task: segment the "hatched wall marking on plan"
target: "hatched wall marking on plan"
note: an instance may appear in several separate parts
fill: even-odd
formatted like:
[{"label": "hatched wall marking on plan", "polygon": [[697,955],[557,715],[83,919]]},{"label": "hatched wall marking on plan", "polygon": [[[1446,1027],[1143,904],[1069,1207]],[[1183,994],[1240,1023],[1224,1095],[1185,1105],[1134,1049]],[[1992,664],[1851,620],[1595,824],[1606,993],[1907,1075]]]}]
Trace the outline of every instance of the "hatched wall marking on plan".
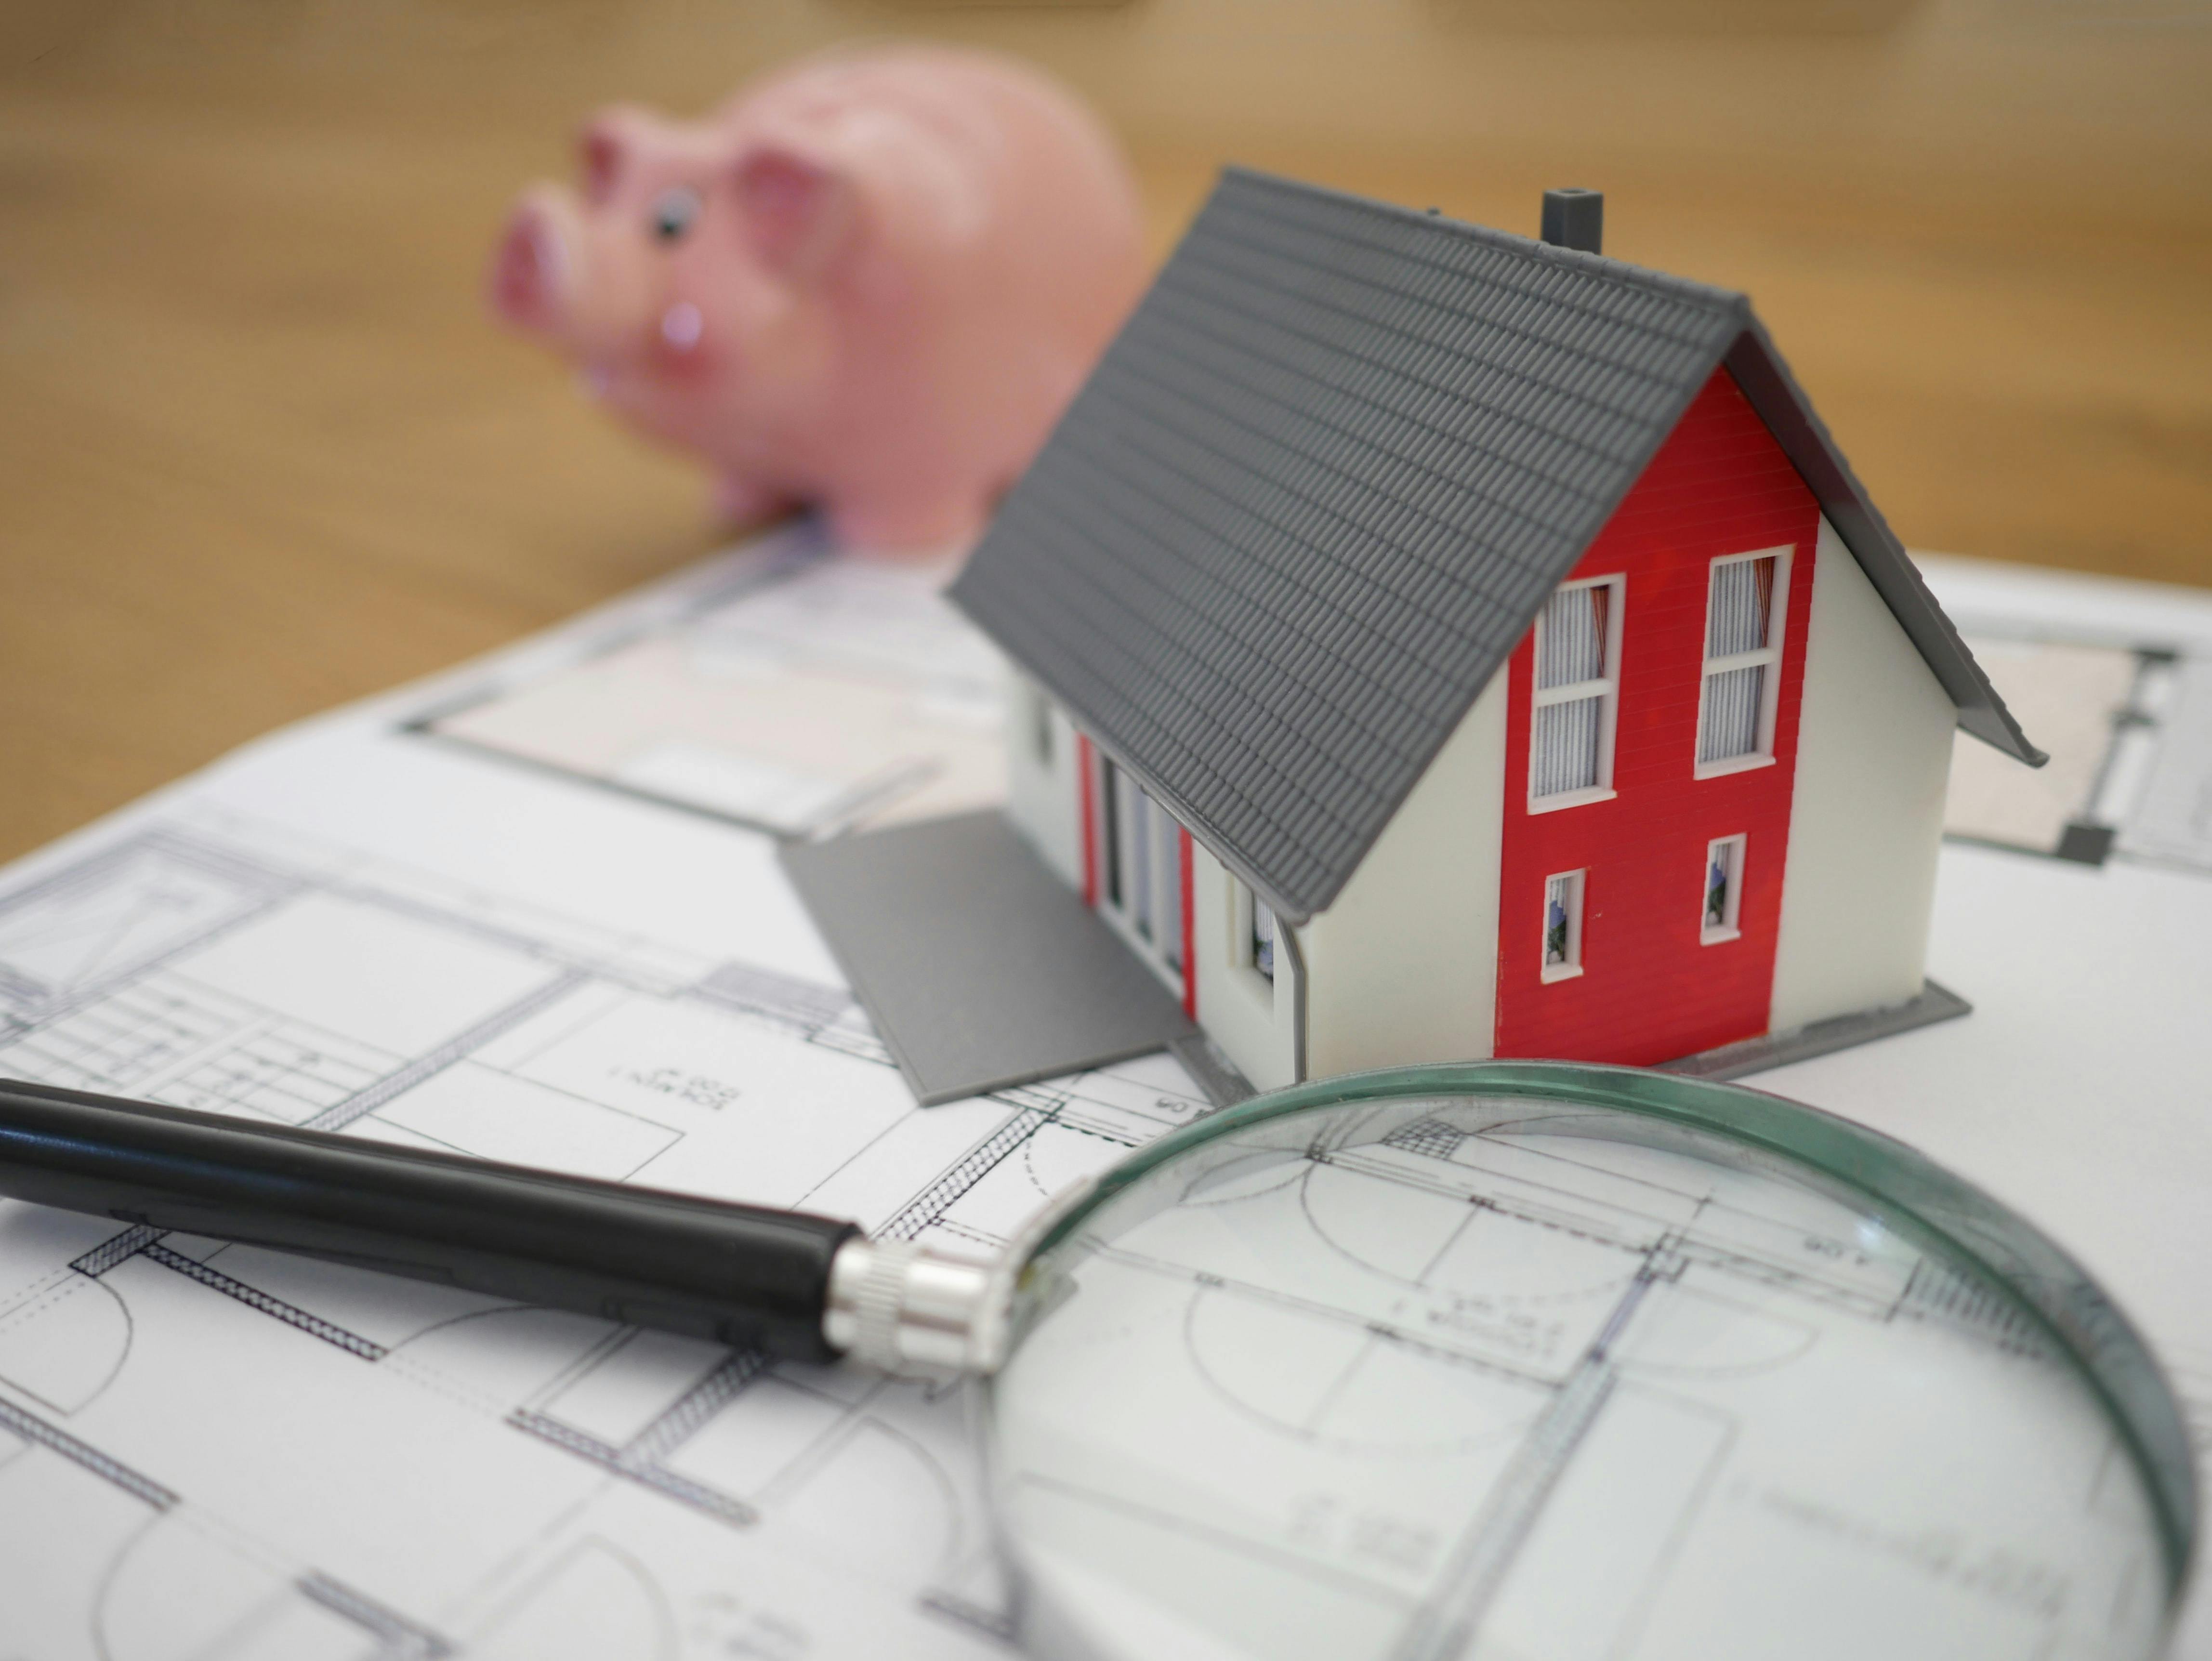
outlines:
[{"label": "hatched wall marking on plan", "polygon": [[179,1494],[51,1423],[0,1398],[0,1428],[36,1445],[46,1447],[161,1512],[179,1504]]},{"label": "hatched wall marking on plan", "polygon": [[382,1347],[157,1243],[149,1241],[142,1247],[140,1255],[187,1278],[368,1361],[381,1360],[388,1352]]},{"label": "hatched wall marking on plan", "polygon": [[374,1661],[432,1661],[452,1653],[452,1646],[434,1633],[329,1577],[317,1573],[303,1578],[297,1585],[302,1595],[362,1628],[378,1640],[382,1650]]},{"label": "hatched wall marking on plan", "polygon": [[735,1526],[757,1523],[760,1514],[751,1504],[665,1467],[661,1462],[725,1407],[769,1365],[767,1358],[757,1351],[736,1351],[672,1403],[630,1441],[617,1447],[547,1414],[519,1407],[508,1422],[626,1479],[644,1485]]},{"label": "hatched wall marking on plan", "polygon": [[308,1129],[331,1131],[342,1129],[418,1085],[566,997],[586,983],[588,977],[580,970],[570,970],[475,1025],[443,1046],[307,1122]]}]

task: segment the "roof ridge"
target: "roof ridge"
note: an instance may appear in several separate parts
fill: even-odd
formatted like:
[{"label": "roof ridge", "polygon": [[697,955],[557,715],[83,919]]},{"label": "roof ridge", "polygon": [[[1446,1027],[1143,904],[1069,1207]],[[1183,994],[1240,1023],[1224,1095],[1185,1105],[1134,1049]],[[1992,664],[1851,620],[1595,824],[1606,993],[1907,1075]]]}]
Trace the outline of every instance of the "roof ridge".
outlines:
[{"label": "roof ridge", "polygon": [[1433,210],[1420,210],[1281,176],[1242,164],[1230,163],[1220,168],[1220,178],[1233,177],[1278,194],[1325,198],[1336,206],[1353,210],[1372,217],[1444,231],[1504,252],[1612,280],[1624,286],[1640,288],[1678,300],[1707,302],[1719,307],[1750,309],[1749,296],[1746,293],[1643,266],[1610,256],[1569,248],[1496,228],[1456,219]]}]

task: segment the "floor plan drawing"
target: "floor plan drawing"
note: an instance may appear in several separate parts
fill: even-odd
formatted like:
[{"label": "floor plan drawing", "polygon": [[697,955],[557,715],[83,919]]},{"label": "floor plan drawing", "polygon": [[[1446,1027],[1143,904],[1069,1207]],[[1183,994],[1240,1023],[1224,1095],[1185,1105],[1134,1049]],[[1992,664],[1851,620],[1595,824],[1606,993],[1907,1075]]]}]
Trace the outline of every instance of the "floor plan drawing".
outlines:
[{"label": "floor plan drawing", "polygon": [[[965,1408],[957,1391],[762,1357],[248,1248],[0,1202],[0,1560],[9,1563],[0,1638],[5,1661],[247,1661],[258,1658],[652,1658],[997,1652],[1006,1615],[975,1494]],[[0,897],[0,1074],[665,1187],[852,1216],[871,1230],[988,1255],[1059,1187],[1205,1109],[1166,1057],[940,1109],[916,1109],[854,1001],[840,989],[754,964],[708,958],[232,817],[207,813],[155,823]]]},{"label": "floor plan drawing", "polygon": [[2212,660],[2182,657],[2165,649],[2043,637],[1978,636],[1968,642],[2011,703],[2018,703],[2051,754],[2048,765],[2014,779],[1989,764],[1978,746],[1961,742],[1955,749],[1945,830],[1951,835],[2097,866],[2112,854],[2212,870],[2212,822],[2203,809],[2178,815],[2187,828],[2176,837],[2173,808],[2160,806],[2161,797],[2204,798],[2211,706],[2194,687],[2212,671]]},{"label": "floor plan drawing", "polygon": [[940,563],[834,559],[817,531],[805,523],[770,535],[678,614],[593,642],[571,660],[508,683],[472,689],[420,721],[421,733],[781,835],[815,837],[866,824],[930,817],[993,804],[1003,794],[1000,658],[938,592],[957,568]]},{"label": "floor plan drawing", "polygon": [[[2159,1627],[2158,1566],[2145,1494],[2114,1427],[2031,1316],[1863,1208],[1790,1184],[1747,1159],[1735,1167],[1624,1140],[1528,1104],[1442,1105],[1377,1140],[1344,1147],[1287,1123],[1182,1176],[1173,1201],[1129,1199],[1131,1225],[1103,1213],[1060,1298],[1014,1359],[996,1396],[1013,1519],[1045,1561],[1070,1564],[1097,1608],[1114,1585],[1139,1591],[1158,1627],[1242,1655],[1307,1652],[1394,1660],[1665,1661],[1722,1656],[2088,1656],[2142,1652]],[[1108,1379],[1087,1359],[1109,1342],[1126,1370]]]},{"label": "floor plan drawing", "polygon": [[2188,591],[2134,584],[2088,584],[2063,574],[1978,566],[1978,562],[1935,559],[1930,573],[1978,660],[2051,760],[2033,771],[1996,764],[1984,746],[1963,740],[1955,745],[1946,814],[1947,835],[2099,867],[2112,858],[2201,875],[2212,873],[2212,614]]},{"label": "floor plan drawing", "polygon": [[[946,757],[996,758],[986,669],[940,651],[893,585],[764,587],[756,545],[491,659],[270,739],[0,874],[0,1074],[850,1217],[878,1234],[988,1253],[1067,1183],[1206,1110],[1192,1080],[1166,1056],[939,1108],[918,1110],[777,870],[769,835],[817,835],[996,789]],[[849,1370],[809,1368],[300,1259],[0,1201],[0,1661],[603,1661],[1005,1655],[1006,1592],[988,1546],[963,1396]],[[1937,1605],[1983,1597],[2020,1655],[2066,1656],[2021,1565],[1875,1526],[1789,1460],[1848,1459],[1849,1436],[1750,1437],[1752,1394],[1838,1358],[1879,1317],[2031,1382],[2039,1368],[1960,1285],[1902,1265],[1795,1261],[1788,1286],[1765,1284],[1787,1244],[1624,1223],[1609,1176],[1528,1187],[1528,1148],[1431,1124],[1372,1153],[1368,1173],[1419,1174],[1504,1245],[1577,1216],[1583,1279],[1543,1287],[1513,1261],[1449,1310],[1459,1350],[1488,1367],[1437,1409],[1486,1415],[1463,1450],[1413,1439],[1391,1457],[1444,1471],[1498,1467],[1540,1417],[1571,1457],[1520,1467],[1518,1525],[1335,1504],[1325,1482],[1264,1496],[1239,1518],[1320,1578],[1348,1573],[1413,1610],[1428,1585],[1458,1588],[1437,1610],[1509,1635],[1604,1475],[1621,1519],[1617,1573],[1579,1603],[1562,1652],[1609,1657],[1634,1633],[1657,1654],[1664,1585],[1689,1586],[1685,1530],[1725,1512],[1756,1530],[1811,1532]],[[1977,1001],[1976,1016],[1756,1080],[1914,1142],[2085,1247],[2200,1402],[2212,1396],[2201,1185],[2212,1151],[2196,1077],[2171,1059],[2200,1021],[2210,870],[2212,620],[2192,642],[2163,635],[2171,605],[2087,628],[2073,598],[2015,617],[1997,590],[1943,598],[1984,638],[2091,648],[2068,664],[2083,755],[2029,836],[1961,837],[1945,849],[1932,964]],[[1328,1449],[1360,1383],[1393,1359],[1321,1329],[1338,1396],[1249,1360],[1282,1311],[1237,1289],[1188,1287],[1158,1360],[1210,1426]],[[1346,1203],[1348,1165],[1220,1196],[1257,1209],[1290,1202],[1328,1274],[1389,1281],[1397,1269]],[[838,681],[867,704],[860,750],[833,758],[755,746],[773,690],[797,705]],[[2063,836],[2086,797],[2128,801],[2104,868],[2007,852]],[[2109,1555],[2070,1573],[2067,1616],[2126,1594]],[[2072,1465],[2057,1509],[2077,1519],[2125,1500]],[[1624,1347],[1571,1392],[1575,1361],[1617,1317]],[[944,766],[900,774],[916,734]],[[2202,1620],[2174,1653],[2212,1657]]]}]

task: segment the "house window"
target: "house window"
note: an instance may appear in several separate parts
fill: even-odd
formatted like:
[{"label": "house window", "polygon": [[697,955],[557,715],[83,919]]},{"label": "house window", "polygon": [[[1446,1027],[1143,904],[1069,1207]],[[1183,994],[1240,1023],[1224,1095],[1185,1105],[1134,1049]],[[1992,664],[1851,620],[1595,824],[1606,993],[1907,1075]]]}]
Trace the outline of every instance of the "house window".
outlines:
[{"label": "house window", "polygon": [[1110,760],[1103,761],[1102,837],[1105,910],[1145,951],[1177,975],[1182,969],[1183,947],[1181,827],[1134,780]]},{"label": "house window", "polygon": [[1789,549],[1717,558],[1711,567],[1704,669],[1696,758],[1698,776],[1708,776],[1765,764],[1771,760],[1774,718],[1779,682],[1780,618],[1785,616]]},{"label": "house window", "polygon": [[1564,586],[1548,599],[1537,621],[1529,793],[1531,812],[1547,811],[1610,797],[1625,578],[1614,576]]},{"label": "house window", "polygon": [[1100,843],[1103,854],[1103,897],[1109,907],[1119,912],[1127,910],[1126,879],[1128,858],[1125,851],[1126,829],[1128,815],[1121,800],[1129,788],[1121,770],[1111,761],[1102,761],[1101,824]]},{"label": "house window", "polygon": [[1054,762],[1054,739],[1051,700],[1041,690],[1029,685],[1024,688],[1029,741],[1034,757],[1041,766],[1049,769]]},{"label": "house window", "polygon": [[1271,983],[1274,978],[1276,921],[1271,908],[1242,882],[1235,882],[1232,916],[1232,959],[1239,965],[1249,969]]},{"label": "house window", "polygon": [[1700,943],[1709,945],[1739,939],[1739,912],[1746,837],[1741,834],[1714,840],[1709,844],[1704,879]]},{"label": "house window", "polygon": [[1545,884],[1541,936],[1540,977],[1547,983],[1570,978],[1582,974],[1582,928],[1585,872],[1579,870],[1547,876]]}]

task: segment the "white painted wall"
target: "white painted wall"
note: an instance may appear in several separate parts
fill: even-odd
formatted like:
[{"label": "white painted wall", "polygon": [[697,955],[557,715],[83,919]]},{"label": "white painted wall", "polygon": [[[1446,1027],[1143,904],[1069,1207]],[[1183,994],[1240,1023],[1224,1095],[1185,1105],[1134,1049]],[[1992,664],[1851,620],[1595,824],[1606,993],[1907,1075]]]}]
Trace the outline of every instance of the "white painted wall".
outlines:
[{"label": "white painted wall", "polygon": [[1079,893],[1083,883],[1080,794],[1076,734],[1067,717],[1052,700],[1045,699],[1051,730],[1050,760],[1038,755],[1033,716],[1042,693],[1011,666],[1006,672],[1005,724],[1008,781],[1007,816],[1051,868]]},{"label": "white painted wall", "polygon": [[[1202,845],[1193,848],[1193,946],[1200,1024],[1228,1058],[1261,1090],[1297,1082],[1300,963],[1305,977],[1305,1077],[1322,1077],[1377,1066],[1488,1056],[1494,1041],[1498,879],[1504,806],[1505,684],[1502,674],[1482,693],[1329,910],[1297,931],[1297,952],[1279,948],[1273,982],[1241,961],[1237,882]],[[1028,683],[1015,676],[1008,685],[1008,817],[1072,886],[1081,887],[1080,799],[1074,730],[1055,707],[1050,763],[1036,754]]]},{"label": "white painted wall", "polygon": [[1377,1066],[1487,1057],[1494,1048],[1498,894],[1504,800],[1506,676],[1501,672],[1483,691],[1333,905],[1300,932],[1308,959],[1307,1075],[1322,1077]]},{"label": "white painted wall", "polygon": [[1193,952],[1198,979],[1198,1020],[1212,1041],[1259,1090],[1274,1089],[1296,1081],[1296,1016],[1298,991],[1295,955],[1277,947],[1273,981],[1238,960],[1237,883],[1218,860],[1194,841],[1193,850]]},{"label": "white painted wall", "polygon": [[[1236,886],[1223,866],[1200,845],[1193,845],[1193,954],[1199,982],[1200,1024],[1231,1061],[1261,1090],[1295,1082],[1297,971],[1290,953],[1278,952],[1276,980],[1271,982],[1237,959]],[[1076,732],[1063,710],[1048,700],[1052,733],[1049,760],[1037,754],[1031,701],[1041,696],[1028,680],[1010,668],[1006,690],[1008,818],[1054,871],[1079,893],[1083,886],[1082,801]],[[1158,973],[1147,954],[1137,954]]]},{"label": "white painted wall", "polygon": [[1858,565],[1824,518],[1819,531],[1787,861],[1770,1024],[1778,1032],[1821,1019],[1905,1001],[1921,990],[1951,750],[1958,712]]}]

